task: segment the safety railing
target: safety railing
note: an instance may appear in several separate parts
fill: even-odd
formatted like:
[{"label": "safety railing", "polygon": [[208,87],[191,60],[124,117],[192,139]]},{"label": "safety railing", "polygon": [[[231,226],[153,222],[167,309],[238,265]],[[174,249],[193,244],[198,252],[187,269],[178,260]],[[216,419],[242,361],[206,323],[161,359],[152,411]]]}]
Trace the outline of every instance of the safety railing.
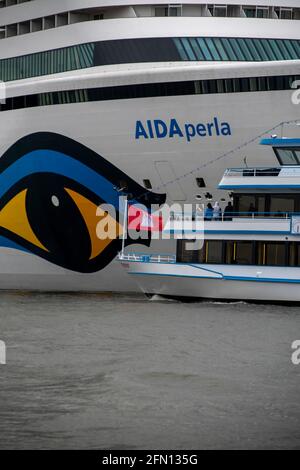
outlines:
[{"label": "safety railing", "polygon": [[213,213],[209,215],[207,214],[206,209],[202,215],[198,213],[194,215],[176,214],[172,217],[170,217],[169,222],[181,222],[203,220],[206,222],[227,221],[232,221],[238,219],[261,219],[267,221],[273,219],[291,219],[293,215],[300,217],[300,213],[290,212],[284,211],[262,212],[251,210],[243,212],[244,211],[236,211],[228,212],[224,213],[223,211],[217,215]]},{"label": "safety railing", "polygon": [[262,221],[266,221],[276,219],[291,219],[292,215],[300,215],[298,214],[282,211],[268,212],[248,211],[246,212],[241,212],[223,213],[218,217],[214,217],[214,216],[210,219],[205,218],[205,221],[233,221],[237,219],[259,219]]},{"label": "safety railing", "polygon": [[186,222],[198,220],[203,220],[203,212],[201,211],[196,211],[195,213],[189,212],[191,213],[185,213],[187,212],[182,213],[178,212],[178,213],[171,212],[169,219],[169,222],[175,222],[188,221]]},{"label": "safety railing", "polygon": [[[224,176],[225,177],[279,177],[277,176],[294,177],[292,176],[299,177],[300,175],[300,165],[296,166],[272,167],[242,168],[230,168],[225,171]],[[281,175],[282,169],[286,170]],[[287,170],[294,170],[290,172]]]},{"label": "safety railing", "polygon": [[157,254],[137,253],[119,253],[119,260],[122,261],[132,262],[153,263],[176,263],[176,257],[175,255],[163,254]]}]

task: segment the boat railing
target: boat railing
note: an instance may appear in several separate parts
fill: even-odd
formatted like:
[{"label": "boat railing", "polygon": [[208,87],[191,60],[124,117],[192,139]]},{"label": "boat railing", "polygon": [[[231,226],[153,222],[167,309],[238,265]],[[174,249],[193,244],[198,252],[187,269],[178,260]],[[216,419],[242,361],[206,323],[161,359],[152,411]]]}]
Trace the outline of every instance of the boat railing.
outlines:
[{"label": "boat railing", "polygon": [[187,221],[203,220],[203,212],[199,212],[201,211],[193,213],[192,212],[188,213],[185,212],[183,213],[178,212],[178,213],[171,212],[169,220],[169,222]]},{"label": "boat railing", "polygon": [[205,217],[205,212],[200,214],[190,215],[180,214],[180,213],[172,215],[169,220],[169,222],[191,222],[203,220],[206,222],[227,221],[232,221],[238,219],[262,219],[266,220],[279,219],[291,219],[293,215],[300,217],[300,213],[290,212],[285,211],[261,212],[252,210],[243,212],[244,211],[234,211],[234,210],[230,213],[226,213],[222,212],[219,217],[213,217],[209,218]]},{"label": "boat railing", "polygon": [[291,219],[292,215],[300,215],[298,214],[282,211],[266,212],[250,211],[245,212],[233,212],[230,214],[222,214],[219,219],[212,219],[213,222],[217,220],[222,221],[232,221],[238,219],[258,219],[266,221],[276,219]]},{"label": "boat railing", "polygon": [[119,253],[119,260],[122,261],[132,262],[153,263],[176,263],[176,255],[164,254],[139,253]]},{"label": "boat railing", "polygon": [[[300,171],[300,166],[292,165],[291,166],[277,167],[262,167],[250,168],[252,167],[244,168],[230,168],[225,171],[224,177],[263,177],[279,177],[277,176],[299,177]],[[283,168],[286,170],[298,170],[295,172],[285,172],[281,175]]]}]

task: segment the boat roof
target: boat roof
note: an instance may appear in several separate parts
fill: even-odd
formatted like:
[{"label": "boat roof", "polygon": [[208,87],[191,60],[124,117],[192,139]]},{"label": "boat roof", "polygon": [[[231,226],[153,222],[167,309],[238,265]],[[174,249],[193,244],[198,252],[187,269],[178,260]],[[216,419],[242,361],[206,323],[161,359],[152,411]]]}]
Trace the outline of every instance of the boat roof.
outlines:
[{"label": "boat roof", "polygon": [[300,192],[300,165],[295,166],[286,166],[262,168],[231,168],[226,170],[218,187],[219,189],[226,190],[243,190],[243,192],[255,191],[259,189],[265,192],[273,191],[275,193],[282,191],[286,192],[287,191]]},{"label": "boat roof", "polygon": [[284,148],[291,147],[299,147],[300,149],[300,138],[284,138],[286,137],[281,138],[275,137],[271,137],[273,138],[265,138],[261,140],[260,144],[275,147],[286,147]]},{"label": "boat roof", "polygon": [[[279,165],[272,167],[261,167],[251,168],[247,167],[241,168],[228,168],[225,172],[218,188],[220,189],[233,190],[239,189],[248,190],[254,190],[259,189],[267,191],[286,190],[300,191],[300,164],[299,157],[295,155],[296,152],[299,153],[300,147],[300,138],[273,137],[269,138],[265,138],[260,141],[261,145],[271,146],[275,152]],[[280,149],[286,150],[290,149],[290,153],[294,153],[296,165],[289,165],[283,164],[280,157],[277,152]]]}]

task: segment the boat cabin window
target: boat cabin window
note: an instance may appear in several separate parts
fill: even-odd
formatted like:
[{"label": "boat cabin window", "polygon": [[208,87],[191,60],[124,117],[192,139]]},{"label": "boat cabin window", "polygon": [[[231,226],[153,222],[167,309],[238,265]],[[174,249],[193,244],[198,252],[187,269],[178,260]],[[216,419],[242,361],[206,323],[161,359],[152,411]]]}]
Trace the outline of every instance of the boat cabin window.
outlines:
[{"label": "boat cabin window", "polygon": [[300,242],[275,241],[252,241],[230,240],[206,240],[200,250],[191,250],[191,240],[178,240],[177,245],[177,263],[215,264],[265,266],[283,266],[300,267]]},{"label": "boat cabin window", "polygon": [[230,264],[249,265],[253,264],[253,245],[252,241],[241,241],[237,242],[234,242],[234,246],[232,263]]},{"label": "boat cabin window", "polygon": [[187,245],[189,241],[185,240],[179,240],[177,243],[177,262],[182,263],[188,263],[195,262],[196,258],[196,252],[194,251],[189,250]]},{"label": "boat cabin window", "polygon": [[251,216],[254,212],[258,212],[257,210],[256,199],[256,195],[254,194],[244,194],[236,196],[235,195],[235,200],[236,204],[234,204],[235,206],[235,211],[236,211],[242,216],[246,216],[244,217]]},{"label": "boat cabin window", "polygon": [[278,149],[274,149],[278,159],[281,165],[286,165],[284,166],[293,165],[299,165],[300,163],[300,153],[299,149],[292,149],[276,148]]},{"label": "boat cabin window", "polygon": [[237,216],[244,217],[262,217],[266,216],[275,217],[286,217],[293,213],[300,213],[300,200],[299,195],[295,194],[295,195],[281,193],[281,194],[233,194],[234,204],[234,212]]},{"label": "boat cabin window", "polygon": [[300,244],[295,242],[291,242],[290,244],[289,242],[289,261],[288,265],[292,267],[299,267],[300,265]]},{"label": "boat cabin window", "polygon": [[203,263],[207,262],[206,259],[206,246],[202,245],[199,249],[191,249],[191,244],[195,244],[195,240],[177,240],[177,263]]},{"label": "boat cabin window", "polygon": [[294,196],[290,197],[287,195],[279,196],[281,195],[277,195],[273,196],[273,194],[270,198],[270,210],[271,216],[282,216],[288,213],[294,213],[295,211],[295,201],[296,203]]},{"label": "boat cabin window", "polygon": [[275,243],[268,242],[265,246],[265,265],[276,266],[284,266],[286,263],[286,251],[287,247],[285,242],[281,242]]},{"label": "boat cabin window", "polygon": [[221,264],[223,261],[223,244],[222,240],[215,240],[213,241],[208,241],[206,244],[206,262],[212,264]]}]

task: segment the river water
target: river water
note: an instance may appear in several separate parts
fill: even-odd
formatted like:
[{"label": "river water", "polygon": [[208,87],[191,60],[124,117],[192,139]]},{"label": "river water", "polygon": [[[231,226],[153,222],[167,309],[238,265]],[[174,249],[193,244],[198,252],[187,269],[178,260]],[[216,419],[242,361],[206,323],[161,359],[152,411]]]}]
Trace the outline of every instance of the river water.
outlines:
[{"label": "river water", "polygon": [[0,293],[0,339],[7,344],[7,364],[0,367],[0,449],[145,449],[300,448],[300,367],[291,363],[291,343],[300,337],[300,308],[239,303],[228,304],[214,303],[182,303],[157,299],[150,301],[141,296],[20,294]]}]

